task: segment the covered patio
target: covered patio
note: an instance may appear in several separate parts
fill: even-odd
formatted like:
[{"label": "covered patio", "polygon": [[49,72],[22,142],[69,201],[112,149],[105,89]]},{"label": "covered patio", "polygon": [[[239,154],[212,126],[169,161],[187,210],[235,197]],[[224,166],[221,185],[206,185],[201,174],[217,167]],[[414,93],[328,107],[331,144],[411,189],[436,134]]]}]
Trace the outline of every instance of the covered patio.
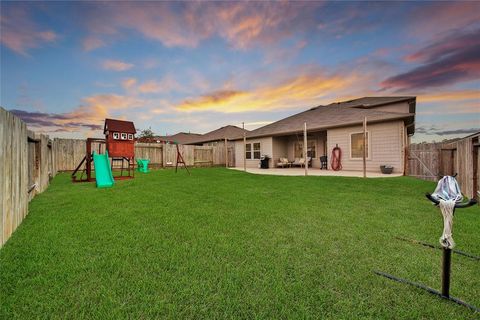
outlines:
[{"label": "covered patio", "polygon": [[[295,134],[276,136],[272,136],[272,158],[270,162],[270,167],[275,168],[284,167],[281,163],[281,159],[285,159],[289,163],[288,167],[293,166],[293,170],[295,166],[302,167],[299,165],[295,165],[299,159],[306,162],[304,159],[304,136],[302,131]],[[321,164],[320,157],[327,155],[327,132],[324,130],[318,131],[308,132],[307,137],[307,158],[309,161],[309,167],[320,168]]]},{"label": "covered patio", "polygon": [[[286,176],[305,176],[305,168],[272,168],[268,169],[252,168],[247,168],[246,171],[253,174],[273,175]],[[331,176],[354,177],[363,177],[363,171],[352,171],[342,170],[338,171],[328,170],[321,170],[317,168],[308,168],[308,176]],[[367,178],[383,178],[398,177],[404,175],[401,173],[383,174],[380,172],[367,172]],[[245,169],[242,167],[233,167],[229,169],[242,171]]]}]

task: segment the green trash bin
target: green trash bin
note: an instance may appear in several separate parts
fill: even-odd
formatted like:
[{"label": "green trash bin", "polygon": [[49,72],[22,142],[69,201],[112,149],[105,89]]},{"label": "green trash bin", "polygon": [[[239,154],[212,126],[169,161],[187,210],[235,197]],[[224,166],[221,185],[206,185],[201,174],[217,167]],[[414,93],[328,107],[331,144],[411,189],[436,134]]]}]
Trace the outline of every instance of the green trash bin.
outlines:
[{"label": "green trash bin", "polygon": [[145,159],[137,159],[137,171],[144,173],[148,173],[150,170],[148,169],[148,165],[150,161],[151,160]]}]

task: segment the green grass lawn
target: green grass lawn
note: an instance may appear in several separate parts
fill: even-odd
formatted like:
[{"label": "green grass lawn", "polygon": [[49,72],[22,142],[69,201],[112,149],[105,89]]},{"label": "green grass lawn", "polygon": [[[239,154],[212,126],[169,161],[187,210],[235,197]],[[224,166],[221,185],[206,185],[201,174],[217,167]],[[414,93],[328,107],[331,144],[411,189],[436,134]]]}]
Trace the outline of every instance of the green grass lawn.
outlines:
[{"label": "green grass lawn", "polygon": [[[440,211],[426,200],[423,194],[434,189],[435,184],[410,178],[369,179],[330,177],[284,177],[253,175],[217,167],[213,169],[193,169],[190,177],[183,171],[163,170],[137,175],[134,180],[120,181],[111,189],[96,189],[94,183],[72,184],[67,173],[57,176],[47,191],[31,201],[29,215],[0,252],[0,319],[53,318],[139,319],[152,318],[270,318],[324,318],[347,319],[371,318],[436,319],[472,319],[480,317],[465,308],[438,298],[421,290],[377,276],[371,270],[380,270],[440,289],[441,251],[397,240],[399,236],[437,244],[443,227]],[[480,262],[453,254],[452,295],[480,307]],[[476,207],[457,211],[454,224],[454,237],[458,249],[480,256],[480,209]]]}]

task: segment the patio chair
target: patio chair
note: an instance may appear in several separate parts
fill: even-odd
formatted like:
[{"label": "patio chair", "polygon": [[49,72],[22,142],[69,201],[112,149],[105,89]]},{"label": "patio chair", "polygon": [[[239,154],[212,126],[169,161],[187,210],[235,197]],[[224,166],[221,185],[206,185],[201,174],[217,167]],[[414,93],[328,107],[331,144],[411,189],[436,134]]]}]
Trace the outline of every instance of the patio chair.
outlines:
[{"label": "patio chair", "polygon": [[298,166],[303,167],[305,164],[305,159],[303,158],[295,158],[294,163],[293,161],[292,166]]},{"label": "patio chair", "polygon": [[279,167],[284,168],[289,166],[290,164],[287,158],[279,158],[279,162],[277,162],[276,166]]}]

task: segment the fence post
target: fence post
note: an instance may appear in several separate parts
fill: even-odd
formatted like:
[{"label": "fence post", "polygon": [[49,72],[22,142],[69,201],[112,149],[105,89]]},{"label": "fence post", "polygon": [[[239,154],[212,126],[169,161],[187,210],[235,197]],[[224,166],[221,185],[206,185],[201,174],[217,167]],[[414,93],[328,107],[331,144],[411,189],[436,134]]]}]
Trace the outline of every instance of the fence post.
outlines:
[{"label": "fence post", "polygon": [[225,136],[225,141],[224,145],[225,151],[225,167],[228,168],[228,149],[227,144],[228,142],[226,137]]},{"label": "fence post", "polygon": [[367,118],[365,115],[363,123],[363,164],[363,177],[366,178],[367,176],[366,171],[366,167],[367,149]]},{"label": "fence post", "polygon": [[245,129],[244,122],[242,122],[243,136],[243,146],[244,144],[243,153],[243,159],[244,167],[244,171],[246,171],[246,134]]},{"label": "fence post", "polygon": [[305,176],[308,176],[308,163],[307,140],[307,124],[305,121],[304,126],[304,143],[303,147],[304,161]]}]

